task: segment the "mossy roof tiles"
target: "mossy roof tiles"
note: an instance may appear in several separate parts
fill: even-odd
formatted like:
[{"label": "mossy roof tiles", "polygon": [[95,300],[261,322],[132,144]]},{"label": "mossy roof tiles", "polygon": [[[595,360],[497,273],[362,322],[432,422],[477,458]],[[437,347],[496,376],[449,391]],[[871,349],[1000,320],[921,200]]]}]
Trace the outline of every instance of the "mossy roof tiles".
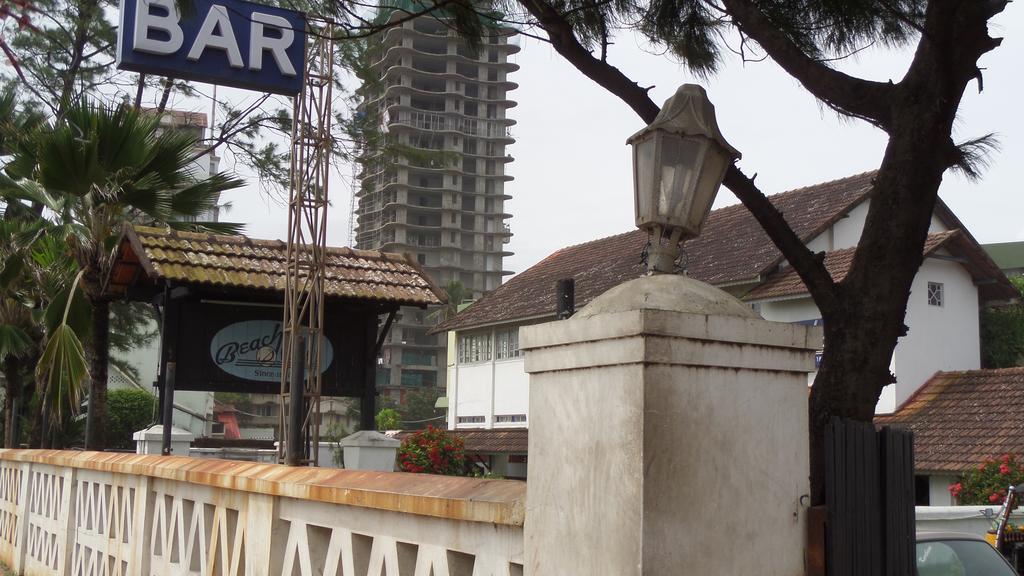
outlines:
[{"label": "mossy roof tiles", "polygon": [[[169,281],[181,284],[243,290],[250,289],[284,291],[286,264],[286,244],[282,241],[253,239],[243,236],[226,236],[138,226],[126,226],[116,255],[107,290],[113,295],[121,295],[129,287],[124,278],[135,278],[134,274],[126,273],[125,268],[140,267],[151,282]],[[443,303],[443,294],[417,265],[403,255],[345,248],[328,248],[325,254],[325,296],[329,298],[344,298],[423,306]]]}]

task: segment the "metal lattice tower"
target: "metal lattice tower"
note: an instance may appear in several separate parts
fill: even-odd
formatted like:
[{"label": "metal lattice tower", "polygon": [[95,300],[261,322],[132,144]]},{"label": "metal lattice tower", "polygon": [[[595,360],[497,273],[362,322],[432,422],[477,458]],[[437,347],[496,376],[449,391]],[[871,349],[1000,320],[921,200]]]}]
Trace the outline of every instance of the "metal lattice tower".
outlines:
[{"label": "metal lattice tower", "polygon": [[319,428],[322,340],[324,312],[324,289],[328,195],[330,168],[334,43],[332,22],[312,21],[310,25],[303,90],[294,100],[291,151],[291,180],[289,204],[286,275],[281,372],[279,460],[292,465],[309,464],[318,465]]}]

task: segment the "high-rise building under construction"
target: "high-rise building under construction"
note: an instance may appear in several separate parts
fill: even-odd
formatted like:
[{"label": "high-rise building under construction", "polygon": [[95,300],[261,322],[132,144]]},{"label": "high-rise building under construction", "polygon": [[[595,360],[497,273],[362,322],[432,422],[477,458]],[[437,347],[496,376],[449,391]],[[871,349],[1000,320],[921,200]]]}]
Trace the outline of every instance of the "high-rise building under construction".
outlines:
[{"label": "high-rise building under construction", "polygon": [[[355,247],[411,254],[439,286],[458,281],[471,299],[498,287],[506,274],[503,263],[511,233],[508,223],[506,183],[513,178],[506,173],[512,158],[505,150],[513,142],[507,110],[516,104],[508,94],[518,86],[507,78],[519,67],[508,59],[520,49],[510,39],[515,31],[486,18],[482,40],[476,45],[459,36],[441,10],[400,23],[379,36],[370,51],[370,82],[363,86],[362,112],[370,118],[379,119],[379,130],[386,137],[363,143],[355,211]],[[444,385],[446,370],[446,335],[427,335],[439,315],[429,310],[403,309],[382,349],[383,361],[377,376],[378,387],[398,401],[408,389]],[[382,16],[394,22],[422,6],[392,8]]]}]

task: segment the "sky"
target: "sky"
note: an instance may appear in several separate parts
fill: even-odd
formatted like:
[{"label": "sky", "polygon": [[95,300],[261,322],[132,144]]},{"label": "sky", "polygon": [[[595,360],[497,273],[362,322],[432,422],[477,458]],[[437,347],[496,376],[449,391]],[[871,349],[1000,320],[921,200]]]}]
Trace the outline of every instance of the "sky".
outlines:
[{"label": "sky", "polygon": [[[506,184],[512,236],[504,268],[519,273],[559,248],[634,229],[630,150],[624,139],[645,125],[626,105],[563,61],[548,44],[525,37],[518,38],[522,51],[510,58],[522,67],[510,78],[520,86],[509,96],[519,104],[508,111],[516,143],[507,150],[516,160],[505,167],[514,180]],[[844,119],[822,105],[770,60],[745,64],[730,54],[721,72],[706,81],[694,78],[677,63],[629,35],[619,37],[609,51],[609,61],[642,86],[654,86],[650,95],[660,105],[682,83],[702,83],[715,107],[722,134],[743,156],[738,165],[768,194],[870,171],[880,164],[886,141],[885,134],[861,121]],[[1024,162],[1024,117],[1019,110],[1024,79],[1019,70],[1024,58],[1024,6],[1012,2],[993,22],[989,34],[1006,38],[1000,47],[982,58],[984,92],[973,82],[964,97],[954,135],[957,142],[996,132],[1001,145],[979,183],[952,173],[946,174],[939,194],[981,243],[1024,240],[1024,196],[1021,192],[1017,162]],[[245,233],[258,238],[285,238],[288,213],[283,205],[265,196],[254,183],[223,198],[233,206],[221,216],[223,220],[249,223]],[[905,49],[868,49],[837,64],[845,72],[880,81],[899,81],[912,55],[912,47]],[[327,240],[333,245],[349,245],[351,166],[340,166],[332,183]],[[715,204],[716,208],[738,201],[723,187]]]}]

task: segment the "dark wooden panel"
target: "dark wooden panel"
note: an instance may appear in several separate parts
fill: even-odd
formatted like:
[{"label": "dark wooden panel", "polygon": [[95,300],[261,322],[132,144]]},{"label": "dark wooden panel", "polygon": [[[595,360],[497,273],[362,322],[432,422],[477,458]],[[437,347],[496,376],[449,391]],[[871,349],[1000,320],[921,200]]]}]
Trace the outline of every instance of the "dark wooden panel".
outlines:
[{"label": "dark wooden panel", "polygon": [[826,560],[829,576],[911,576],[914,572],[914,505],[913,446],[912,434],[890,428],[877,433],[872,424],[835,419],[830,425],[826,435],[826,502],[828,509],[826,536]]},{"label": "dark wooden panel", "polygon": [[901,576],[913,574],[915,567],[915,521],[913,436],[912,432],[891,428],[884,428],[879,435],[882,460],[884,467],[882,482],[885,506],[885,516],[883,524],[885,535],[883,540],[886,576]]}]

